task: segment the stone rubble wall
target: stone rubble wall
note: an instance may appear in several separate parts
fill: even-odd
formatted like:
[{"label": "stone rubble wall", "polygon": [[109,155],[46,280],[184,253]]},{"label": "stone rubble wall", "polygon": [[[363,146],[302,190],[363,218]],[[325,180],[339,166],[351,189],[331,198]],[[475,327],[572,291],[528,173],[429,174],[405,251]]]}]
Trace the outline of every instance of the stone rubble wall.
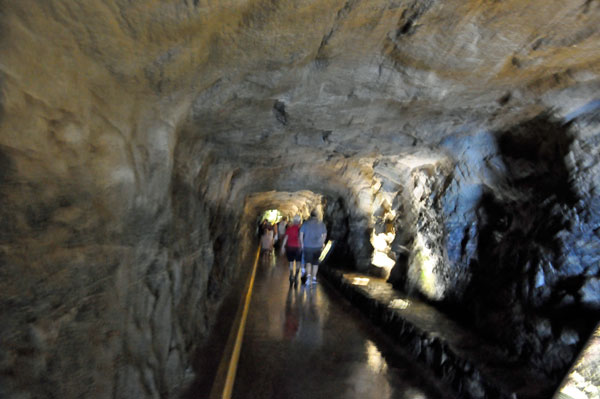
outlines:
[{"label": "stone rubble wall", "polygon": [[[597,152],[598,123],[592,111],[569,123],[556,121],[556,117],[539,117],[501,132],[449,137],[441,144],[456,163],[450,171],[436,172],[434,166],[415,170],[408,181],[401,207],[404,212],[397,222],[396,245],[410,248],[410,255],[399,259],[389,279],[398,287],[430,300],[460,320],[554,378],[561,377],[593,328],[600,308],[600,298],[597,293],[600,249],[598,230],[598,206],[595,194],[598,180],[597,162],[591,160]],[[437,261],[430,265],[431,279],[425,275],[423,249]]]}]

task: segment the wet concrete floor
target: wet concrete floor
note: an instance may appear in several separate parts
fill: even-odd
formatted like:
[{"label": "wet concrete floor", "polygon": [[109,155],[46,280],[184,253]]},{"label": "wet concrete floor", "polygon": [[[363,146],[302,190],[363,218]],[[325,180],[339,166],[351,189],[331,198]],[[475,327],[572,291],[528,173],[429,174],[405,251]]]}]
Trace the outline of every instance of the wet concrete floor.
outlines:
[{"label": "wet concrete floor", "polygon": [[284,256],[268,261],[261,260],[259,264],[232,398],[242,399],[251,398],[309,398],[313,399],[358,398],[381,398],[418,399],[453,398],[441,382],[432,377],[427,370],[408,358],[391,340],[375,327],[321,278],[316,285],[291,287],[288,280],[289,272]]}]

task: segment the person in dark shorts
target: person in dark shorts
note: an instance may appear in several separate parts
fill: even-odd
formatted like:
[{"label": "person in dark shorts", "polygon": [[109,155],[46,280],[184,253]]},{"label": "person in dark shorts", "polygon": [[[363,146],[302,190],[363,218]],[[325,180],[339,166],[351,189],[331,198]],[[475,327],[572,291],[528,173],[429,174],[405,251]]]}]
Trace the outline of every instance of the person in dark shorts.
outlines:
[{"label": "person in dark shorts", "polygon": [[313,209],[310,219],[304,223],[300,229],[300,244],[303,250],[307,274],[306,284],[308,285],[317,283],[316,276],[318,270],[319,262],[319,258],[325,242],[327,231],[324,223],[317,218],[317,212]]},{"label": "person in dark shorts", "polygon": [[293,223],[291,226],[287,226],[283,238],[281,252],[285,251],[289,265],[290,277],[289,275],[290,284],[296,285],[301,265],[300,264],[302,255],[299,238],[300,224],[300,216],[296,215],[293,219]]}]

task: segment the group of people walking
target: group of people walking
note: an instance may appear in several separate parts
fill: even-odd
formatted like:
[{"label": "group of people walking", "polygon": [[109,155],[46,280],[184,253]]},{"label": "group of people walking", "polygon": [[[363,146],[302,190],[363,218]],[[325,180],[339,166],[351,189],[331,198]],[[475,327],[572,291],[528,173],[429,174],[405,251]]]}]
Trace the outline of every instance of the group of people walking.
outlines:
[{"label": "group of people walking", "polygon": [[[272,252],[277,236],[281,244],[281,255],[285,253],[289,264],[289,276],[290,284],[297,285],[299,277],[306,285],[315,284],[319,265],[319,258],[325,242],[327,231],[324,223],[318,219],[318,215],[316,211],[312,211],[309,219],[302,224],[299,215],[294,216],[292,220],[292,224],[288,225],[285,217],[278,225],[264,228],[261,238],[261,245],[264,255]],[[302,269],[302,276],[299,275]]]}]

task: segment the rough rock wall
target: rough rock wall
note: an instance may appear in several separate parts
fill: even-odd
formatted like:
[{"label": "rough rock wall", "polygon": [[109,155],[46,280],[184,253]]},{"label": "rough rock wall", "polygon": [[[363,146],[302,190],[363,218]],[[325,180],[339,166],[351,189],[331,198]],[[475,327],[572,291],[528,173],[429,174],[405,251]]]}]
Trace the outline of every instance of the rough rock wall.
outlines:
[{"label": "rough rock wall", "polygon": [[477,224],[477,236],[463,238],[468,244],[477,246],[477,253],[465,258],[470,264],[471,280],[463,298],[478,328],[493,336],[514,352],[527,358],[550,374],[560,376],[590,333],[599,315],[600,305],[597,282],[599,272],[600,238],[597,233],[599,209],[594,195],[599,177],[597,167],[588,162],[597,152],[598,124],[585,135],[574,125],[543,116],[496,134],[499,159],[506,173],[497,185],[484,187],[475,210],[477,217],[471,221]]},{"label": "rough rock wall", "polygon": [[[112,130],[103,133],[115,141],[105,152],[117,158],[110,164],[115,183],[94,165],[77,165],[78,160],[63,156],[64,163],[74,163],[68,171],[62,171],[63,162],[40,158],[51,148],[67,154],[73,150],[68,143],[38,141],[35,150],[3,147],[3,162],[7,167],[2,177],[2,236],[2,301],[1,394],[9,397],[27,392],[35,397],[155,397],[168,396],[182,380],[191,354],[211,324],[214,311],[236,270],[237,260],[230,251],[243,211],[227,207],[232,171],[214,168],[210,152],[199,156],[177,131],[165,129],[154,131],[150,127],[143,131],[152,138],[121,140]],[[99,157],[92,161],[110,162]]]},{"label": "rough rock wall", "polygon": [[398,218],[396,244],[410,248],[410,255],[399,258],[390,278],[397,286],[433,301],[514,354],[522,357],[555,378],[560,378],[593,328],[599,316],[600,302],[598,287],[600,240],[598,233],[598,206],[596,196],[599,177],[596,158],[599,133],[595,103],[591,103],[578,113],[578,119],[565,120],[556,115],[544,115],[502,131],[447,137],[442,144],[447,151],[452,167],[436,164],[414,170],[404,189],[403,211]]},{"label": "rough rock wall", "polygon": [[[180,361],[177,353],[182,345],[170,298],[177,276],[169,276],[168,269],[179,274],[179,266],[171,265],[169,249],[160,244],[171,224],[170,191],[172,155],[166,147],[153,152],[153,145],[132,137],[129,142],[110,131],[103,131],[96,143],[72,143],[55,140],[56,135],[80,132],[67,124],[66,129],[47,127],[49,139],[41,138],[32,147],[14,140],[2,149],[8,166],[3,176],[2,195],[2,224],[7,227],[2,234],[2,389],[7,396],[25,390],[38,397],[91,395],[110,396],[115,392],[149,394],[168,390],[165,370]],[[30,119],[38,123],[61,124],[53,116],[32,107]],[[129,158],[129,145],[150,154],[142,161]],[[105,156],[82,159],[87,151],[104,152]],[[89,121],[72,118],[72,123],[86,125]],[[123,372],[114,375],[114,368]]]},{"label": "rough rock wall", "polygon": [[[188,356],[211,322],[211,297],[220,281],[211,272],[215,257],[228,261],[216,244],[226,224],[209,225],[209,221],[228,220],[210,200],[200,201],[199,188],[185,169],[188,154],[178,146],[177,126],[186,107],[177,95],[161,98],[159,78],[165,59],[152,63],[143,60],[156,51],[132,32],[123,33],[113,19],[120,9],[114,4],[79,4],[63,2],[2,2],[2,109],[0,149],[2,163],[0,219],[1,223],[0,342],[0,397],[164,397],[179,383],[188,363]],[[128,28],[156,31],[146,24],[135,26],[134,20]]]}]

